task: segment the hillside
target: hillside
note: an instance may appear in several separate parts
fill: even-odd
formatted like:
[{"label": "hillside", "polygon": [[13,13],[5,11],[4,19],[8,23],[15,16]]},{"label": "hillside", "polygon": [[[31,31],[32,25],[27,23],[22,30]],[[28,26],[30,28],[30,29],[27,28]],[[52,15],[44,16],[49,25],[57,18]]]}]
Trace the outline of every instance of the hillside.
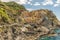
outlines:
[{"label": "hillside", "polygon": [[[17,15],[22,14],[20,13],[20,10],[27,10],[24,8],[25,7],[14,2],[7,2],[6,4],[5,2],[0,2],[0,15],[1,15],[1,20],[3,20],[3,22],[5,22],[5,23],[8,22],[9,23],[9,22],[14,22],[14,19],[13,16]],[[2,21],[1,22],[2,22]]]},{"label": "hillside", "polygon": [[[52,35],[53,36],[57,35],[55,31],[54,30],[59,27],[60,27],[60,22],[59,21],[51,10],[45,9],[35,10],[30,12],[26,10],[24,6],[22,5],[20,5],[14,2],[0,2],[0,40],[37,40],[39,37],[47,35],[47,36],[51,36]],[[54,34],[55,34],[56,35],[54,35]]]}]

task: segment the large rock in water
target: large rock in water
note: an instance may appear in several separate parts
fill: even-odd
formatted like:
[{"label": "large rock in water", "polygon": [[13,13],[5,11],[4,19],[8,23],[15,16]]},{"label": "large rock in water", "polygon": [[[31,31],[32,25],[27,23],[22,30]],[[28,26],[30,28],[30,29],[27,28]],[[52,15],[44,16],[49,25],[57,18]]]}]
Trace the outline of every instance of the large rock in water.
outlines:
[{"label": "large rock in water", "polygon": [[21,12],[21,16],[20,14],[18,17],[16,16],[18,15],[15,15],[17,18],[16,18],[14,19],[19,21],[17,22],[15,22],[11,24],[0,25],[0,40],[36,40],[40,37],[46,35],[54,33],[54,29],[58,28],[56,27],[58,23],[57,24],[58,21],[56,17],[53,13],[54,12],[49,11],[51,10],[44,9],[40,9],[42,10],[38,10],[32,11],[31,12],[25,11]]}]

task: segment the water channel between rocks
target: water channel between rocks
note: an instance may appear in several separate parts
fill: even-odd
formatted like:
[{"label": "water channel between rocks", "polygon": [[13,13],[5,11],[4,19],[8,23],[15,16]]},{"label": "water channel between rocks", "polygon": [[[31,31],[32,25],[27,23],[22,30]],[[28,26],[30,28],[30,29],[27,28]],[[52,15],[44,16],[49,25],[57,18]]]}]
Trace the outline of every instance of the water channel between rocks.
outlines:
[{"label": "water channel between rocks", "polygon": [[54,31],[59,35],[55,36],[43,36],[37,40],[60,40],[60,28],[58,28]]}]

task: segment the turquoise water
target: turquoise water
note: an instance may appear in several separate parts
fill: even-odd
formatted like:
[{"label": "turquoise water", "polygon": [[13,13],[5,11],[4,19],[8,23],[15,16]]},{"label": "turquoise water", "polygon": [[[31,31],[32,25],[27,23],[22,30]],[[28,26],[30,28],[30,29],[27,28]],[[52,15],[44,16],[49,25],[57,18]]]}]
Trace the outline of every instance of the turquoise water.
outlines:
[{"label": "turquoise water", "polygon": [[59,35],[50,37],[46,36],[42,37],[37,40],[60,40],[60,35],[57,33],[60,33],[60,29],[56,29],[55,32]]}]

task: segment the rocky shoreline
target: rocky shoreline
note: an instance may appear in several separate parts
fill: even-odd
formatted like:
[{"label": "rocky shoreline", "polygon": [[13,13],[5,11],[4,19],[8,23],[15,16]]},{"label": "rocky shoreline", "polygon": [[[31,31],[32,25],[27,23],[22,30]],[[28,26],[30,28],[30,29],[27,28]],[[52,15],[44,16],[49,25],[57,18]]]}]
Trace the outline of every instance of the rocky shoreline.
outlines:
[{"label": "rocky shoreline", "polygon": [[[0,27],[0,40],[36,40],[38,38],[42,36],[51,34],[50,36],[52,35],[52,36],[56,36],[54,35],[55,33],[54,33],[54,29],[58,28],[56,26],[58,25],[53,23],[53,26],[51,21],[45,18],[45,16],[41,16],[42,18],[39,17],[36,15],[37,19],[33,17],[34,19],[32,20],[31,18],[32,18],[32,17],[29,17],[29,16],[28,17],[24,18],[25,16],[28,16],[25,14],[22,13],[23,15],[25,15],[24,17],[21,16],[20,18],[23,18],[25,22],[23,22],[21,21],[21,23],[13,23],[13,24],[9,24],[9,25],[7,24],[6,25],[3,25]],[[35,13],[39,15],[39,14],[42,15],[42,14],[39,13],[38,11],[37,12],[34,12],[33,16]],[[26,11],[24,13],[29,13]],[[28,20],[30,20],[28,21]],[[35,20],[33,21],[33,20]],[[31,23],[31,22],[33,22]],[[28,20],[27,19],[28,19]],[[53,34],[53,35],[52,35]]]},{"label": "rocky shoreline", "polygon": [[[57,26],[60,26],[60,24],[59,24],[60,23],[59,20],[56,17],[53,12],[47,9],[40,9],[40,10],[35,10],[30,12],[26,10],[19,10],[19,12],[16,11],[16,10],[13,11],[17,12],[17,14],[10,11],[10,10],[4,8],[6,6],[6,4],[5,5],[2,4],[0,6],[3,6],[0,8],[0,11],[1,13],[0,13],[0,40],[37,40],[38,38],[45,35],[48,35],[48,36],[55,36],[57,34],[54,31],[57,28]],[[13,5],[12,6],[10,4],[7,4],[7,7],[9,7],[10,8],[10,6],[14,8]],[[4,16],[3,14],[5,14]],[[15,3],[12,3],[15,4]],[[4,11],[4,10],[6,10]],[[5,12],[5,11],[7,11]],[[4,13],[2,14],[2,13]],[[18,13],[20,13],[18,14]],[[16,7],[16,6],[15,6]],[[18,6],[17,6],[18,7]],[[12,10],[12,9],[11,9]],[[11,13],[10,13],[11,12]],[[1,15],[2,15],[2,16]],[[58,22],[59,22],[59,23]]]}]

